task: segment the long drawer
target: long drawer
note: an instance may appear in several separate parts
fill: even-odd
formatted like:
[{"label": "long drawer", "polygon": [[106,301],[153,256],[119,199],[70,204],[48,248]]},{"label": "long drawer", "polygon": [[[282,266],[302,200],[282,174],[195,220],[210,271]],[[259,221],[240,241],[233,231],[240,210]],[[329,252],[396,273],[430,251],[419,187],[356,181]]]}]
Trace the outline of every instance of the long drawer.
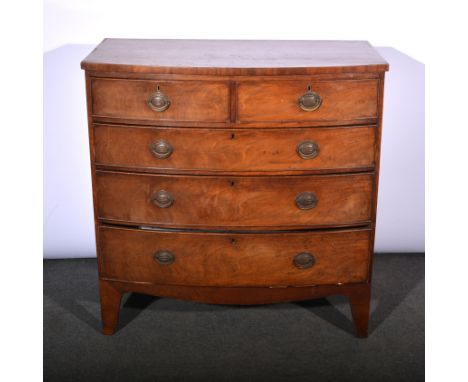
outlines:
[{"label": "long drawer", "polygon": [[100,226],[101,277],[127,281],[146,282],[156,284],[170,284],[208,286],[296,286],[360,282],[367,281],[369,265],[369,246],[371,233],[369,229],[324,232],[249,234],[149,231]]},{"label": "long drawer", "polygon": [[141,127],[117,125],[94,124],[95,146],[95,160],[98,165],[133,168],[177,170],[244,171],[346,170],[357,170],[374,166],[375,126],[275,129],[224,129]]},{"label": "long drawer", "polygon": [[365,224],[370,223],[373,182],[373,173],[338,175],[292,176],[193,176],[137,174],[103,171],[96,171],[98,217],[103,220],[135,224],[175,227],[225,229],[238,228],[277,228],[342,226]]}]

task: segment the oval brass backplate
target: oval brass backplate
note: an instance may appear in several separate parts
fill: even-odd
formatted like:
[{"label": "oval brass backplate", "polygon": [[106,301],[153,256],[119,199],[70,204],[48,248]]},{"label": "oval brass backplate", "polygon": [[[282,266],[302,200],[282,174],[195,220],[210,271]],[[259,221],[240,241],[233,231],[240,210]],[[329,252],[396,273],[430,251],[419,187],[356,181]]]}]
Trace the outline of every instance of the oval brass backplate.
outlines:
[{"label": "oval brass backplate", "polygon": [[175,260],[175,256],[170,252],[166,250],[160,250],[155,253],[154,258],[157,262],[163,265],[167,265],[172,264]]},{"label": "oval brass backplate", "polygon": [[312,267],[315,263],[315,257],[310,253],[303,252],[298,254],[294,257],[293,262],[296,267],[300,269],[306,269]]},{"label": "oval brass backplate", "polygon": [[302,158],[305,159],[312,159],[318,156],[319,152],[319,147],[317,143],[311,140],[307,140],[302,142],[297,145],[296,150],[297,154]]},{"label": "oval brass backplate", "polygon": [[166,208],[170,207],[174,203],[174,199],[172,195],[167,191],[163,190],[160,190],[153,194],[151,198],[151,202],[155,205],[161,208]]},{"label": "oval brass backplate", "polygon": [[298,208],[302,210],[307,210],[316,207],[318,200],[316,196],[313,192],[303,192],[298,195],[295,199],[295,203]]},{"label": "oval brass backplate", "polygon": [[163,93],[160,89],[159,84],[156,91],[150,95],[147,101],[148,106],[153,110],[157,112],[162,112],[168,109],[171,103],[167,95]]},{"label": "oval brass backplate", "polygon": [[307,92],[298,99],[298,103],[300,108],[305,111],[310,112],[316,110],[321,106],[322,100],[319,94],[311,90],[311,88],[309,85]]},{"label": "oval brass backplate", "polygon": [[172,153],[173,152],[173,148],[169,142],[163,139],[158,139],[160,140],[153,141],[150,145],[150,149],[153,155],[160,159],[164,159],[169,157]]}]

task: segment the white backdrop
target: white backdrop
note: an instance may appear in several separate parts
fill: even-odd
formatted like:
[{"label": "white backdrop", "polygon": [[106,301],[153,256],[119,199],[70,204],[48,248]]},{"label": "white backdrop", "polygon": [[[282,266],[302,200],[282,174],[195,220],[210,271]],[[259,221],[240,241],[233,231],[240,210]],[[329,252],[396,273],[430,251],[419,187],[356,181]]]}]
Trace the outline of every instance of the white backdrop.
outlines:
[{"label": "white backdrop", "polygon": [[216,28],[200,21],[194,29],[193,22],[184,28],[184,20],[190,17],[190,9],[181,14],[176,2],[172,5],[165,5],[165,12],[154,8],[155,14],[142,12],[137,17],[128,9],[116,4],[112,11],[96,2],[83,1],[67,8],[66,2],[45,0],[44,20],[44,258],[95,257],[91,186],[87,129],[84,77],[79,65],[81,60],[105,37],[178,38],[361,39],[368,39],[391,65],[386,80],[380,186],[377,223],[376,252],[417,252],[424,250],[424,65],[404,52],[404,41],[389,41],[373,37],[368,20],[365,26],[356,19],[356,30],[344,36],[336,34],[331,27],[312,34],[303,15],[298,13],[294,19],[285,18],[281,28],[265,19],[260,29],[257,20],[251,20],[246,13],[240,30],[235,24],[237,14],[221,22],[215,20]]}]

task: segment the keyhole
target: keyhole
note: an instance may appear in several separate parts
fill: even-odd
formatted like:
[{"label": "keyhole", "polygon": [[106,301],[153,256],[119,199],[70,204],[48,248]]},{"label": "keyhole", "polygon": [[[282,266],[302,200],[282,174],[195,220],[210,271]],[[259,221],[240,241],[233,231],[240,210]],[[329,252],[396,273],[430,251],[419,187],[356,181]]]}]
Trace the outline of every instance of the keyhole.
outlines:
[{"label": "keyhole", "polygon": [[233,132],[231,135],[231,139],[235,139],[235,135]]},{"label": "keyhole", "polygon": [[235,181],[231,180],[230,182],[230,186],[233,187],[235,185]]},{"label": "keyhole", "polygon": [[308,91],[311,91],[311,87],[312,86],[308,85]]}]

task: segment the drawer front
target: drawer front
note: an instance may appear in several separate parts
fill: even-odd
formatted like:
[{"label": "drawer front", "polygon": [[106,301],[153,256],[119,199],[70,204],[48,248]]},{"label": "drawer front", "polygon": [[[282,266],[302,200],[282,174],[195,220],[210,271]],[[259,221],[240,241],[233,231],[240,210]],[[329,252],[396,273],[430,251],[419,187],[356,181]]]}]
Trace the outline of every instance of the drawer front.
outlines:
[{"label": "drawer front", "polygon": [[208,286],[292,286],[345,283],[366,281],[368,277],[370,230],[294,233],[256,234],[200,233],[156,231],[148,231],[133,229],[124,229],[102,226],[100,230],[100,252],[102,268],[102,276],[119,280],[145,282],[157,284],[170,284]]},{"label": "drawer front", "polygon": [[101,219],[145,225],[223,229],[229,228],[278,227],[310,227],[363,224],[370,221],[373,174],[262,177],[260,176],[195,176],[149,175],[97,171],[97,192],[98,214]]},{"label": "drawer front", "polygon": [[[348,121],[356,121],[377,118],[378,80],[354,80],[312,81],[302,80],[278,81],[242,82],[238,84],[237,120],[241,122],[270,122],[274,121],[289,122],[336,122],[336,124],[344,124]],[[317,108],[312,111],[304,111],[300,105],[302,96],[304,96],[302,103],[307,108]],[[309,86],[314,95],[308,93]]]},{"label": "drawer front", "polygon": [[374,162],[375,126],[345,127],[339,128],[267,129],[242,129],[238,130],[212,129],[129,127],[122,126],[94,125],[96,164],[135,168],[190,170],[233,171],[329,170],[338,169],[371,168]]},{"label": "drawer front", "polygon": [[[229,85],[224,82],[194,81],[159,81],[104,79],[93,79],[91,84],[92,94],[92,112],[95,117],[119,118],[124,119],[161,122],[166,121],[188,121],[225,122],[230,118]],[[148,104],[149,99],[153,99],[152,106],[163,108],[168,106],[166,110],[158,111],[153,110]],[[159,97],[155,94],[159,86]]]}]

